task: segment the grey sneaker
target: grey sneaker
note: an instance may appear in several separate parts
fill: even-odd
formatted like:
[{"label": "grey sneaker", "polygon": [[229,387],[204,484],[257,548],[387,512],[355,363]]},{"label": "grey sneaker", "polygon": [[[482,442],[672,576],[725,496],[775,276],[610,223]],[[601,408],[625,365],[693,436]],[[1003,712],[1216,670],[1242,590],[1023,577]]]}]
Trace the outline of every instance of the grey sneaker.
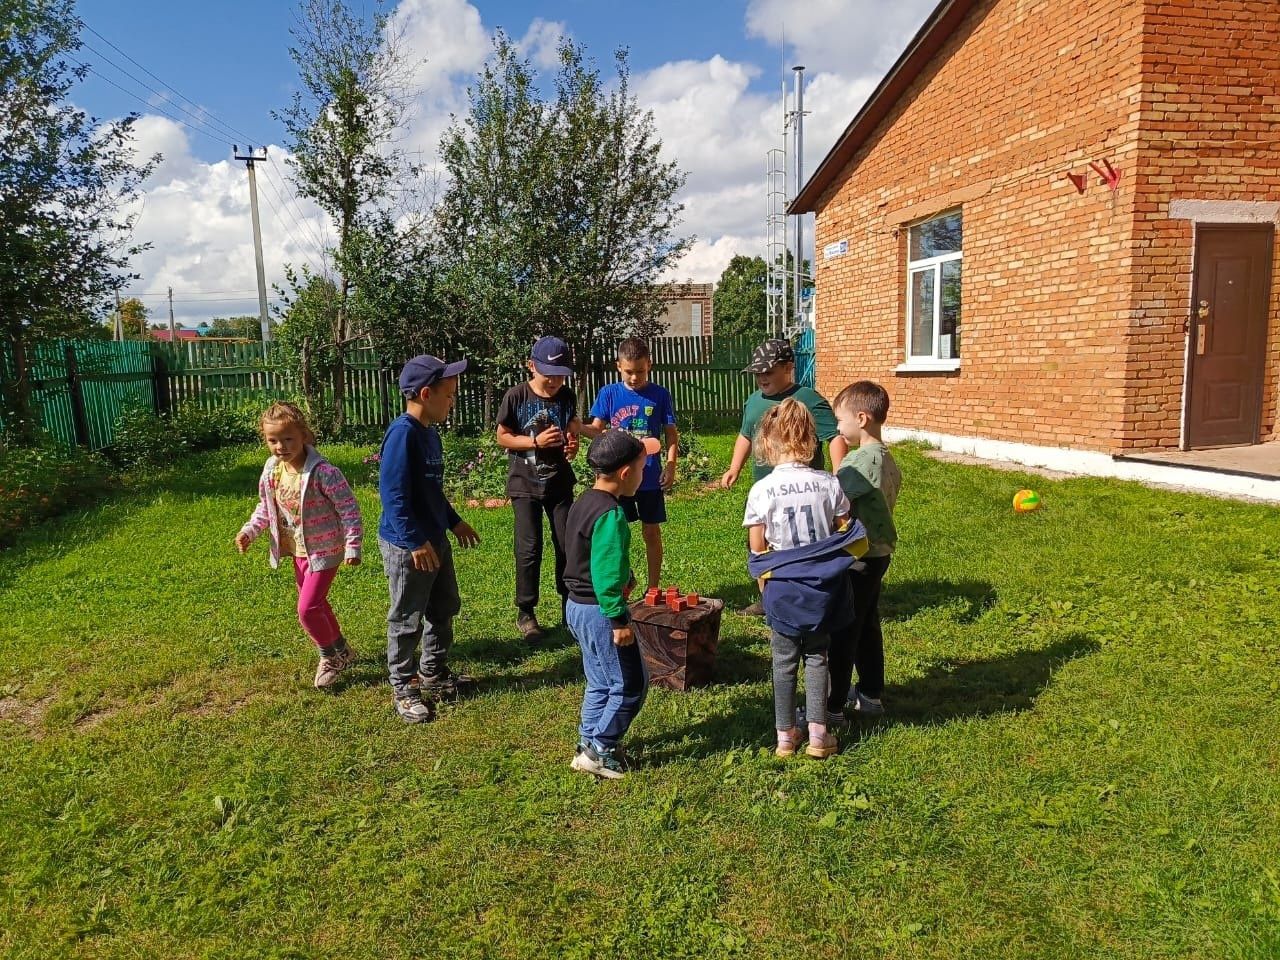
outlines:
[{"label": "grey sneaker", "polygon": [[738,611],[741,616],[760,617],[766,616],[762,601],[756,601]]},{"label": "grey sneaker", "polygon": [[884,707],[880,699],[868,697],[855,688],[851,693],[846,706],[855,713],[867,716],[879,716],[885,713]]},{"label": "grey sneaker", "polygon": [[434,713],[432,708],[419,697],[399,697],[394,700],[394,707],[397,715],[407,723],[416,724],[428,722],[433,719]]},{"label": "grey sneaker", "polygon": [[615,750],[598,751],[590,745],[582,745],[582,750],[576,754],[571,763],[571,768],[577,771],[591,774],[601,779],[622,779],[626,774],[626,766]]},{"label": "grey sneaker", "polygon": [[322,656],[317,666],[314,681],[315,689],[325,690],[331,688],[337,681],[341,673],[356,663],[358,655],[354,649],[348,646],[345,650],[335,652],[332,656]]}]

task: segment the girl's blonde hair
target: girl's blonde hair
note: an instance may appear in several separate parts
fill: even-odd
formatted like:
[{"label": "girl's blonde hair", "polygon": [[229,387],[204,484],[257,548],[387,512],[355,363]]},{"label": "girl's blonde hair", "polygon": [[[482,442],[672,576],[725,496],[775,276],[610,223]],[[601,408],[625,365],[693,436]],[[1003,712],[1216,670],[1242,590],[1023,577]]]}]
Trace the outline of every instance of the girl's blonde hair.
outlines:
[{"label": "girl's blonde hair", "polygon": [[260,432],[265,435],[265,428],[268,423],[284,426],[294,426],[298,428],[305,443],[314,445],[316,438],[308,423],[305,415],[298,405],[285,401],[275,401],[262,414],[260,422]]},{"label": "girl's blonde hair", "polygon": [[753,443],[755,455],[758,462],[772,467],[789,462],[810,463],[818,444],[816,425],[813,416],[803,404],[791,397],[768,410],[761,419]]}]

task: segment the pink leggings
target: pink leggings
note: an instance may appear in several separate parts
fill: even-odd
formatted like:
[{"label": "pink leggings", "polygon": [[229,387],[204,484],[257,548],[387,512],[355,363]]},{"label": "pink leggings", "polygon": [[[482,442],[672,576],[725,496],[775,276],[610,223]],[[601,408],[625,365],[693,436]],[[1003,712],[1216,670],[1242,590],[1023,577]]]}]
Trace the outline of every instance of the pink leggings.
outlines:
[{"label": "pink leggings", "polygon": [[337,646],[341,636],[341,630],[327,598],[328,591],[338,571],[337,567],[312,572],[307,558],[294,556],[294,561],[296,581],[299,589],[297,608],[298,618],[303,628],[323,653]]}]

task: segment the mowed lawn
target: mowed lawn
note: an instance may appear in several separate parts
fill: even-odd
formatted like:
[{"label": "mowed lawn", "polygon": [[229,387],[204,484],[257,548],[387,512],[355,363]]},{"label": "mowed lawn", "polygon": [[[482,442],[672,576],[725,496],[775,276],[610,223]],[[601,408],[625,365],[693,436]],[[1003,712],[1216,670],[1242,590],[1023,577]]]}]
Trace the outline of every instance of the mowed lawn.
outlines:
[{"label": "mowed lawn", "polygon": [[[622,783],[598,783],[569,769],[581,688],[577,649],[563,633],[535,652],[514,640],[510,510],[466,510],[485,543],[458,557],[465,607],[457,626],[456,664],[481,678],[481,693],[422,727],[406,727],[391,711],[382,652],[386,593],[376,547],[377,491],[358,488],[367,523],[366,564],[340,573],[331,598],[362,662],[336,696],[311,690],[314,655],[296,627],[290,575],[268,571],[263,543],[241,558],[230,541],[251,509],[263,453],[246,449],[207,454],[95,509],[37,528],[0,559],[0,953],[16,957],[708,957],[1025,958],[1278,957],[1280,948],[1280,516],[1275,509],[1086,479],[1059,482],[938,462],[904,446],[899,550],[885,589],[889,719],[849,731],[845,750],[830,762],[773,758],[767,632],[762,622],[726,615],[717,685],[687,695],[654,690],[631,735],[640,767]],[[748,600],[740,524],[746,481],[737,490],[679,497],[670,508],[668,580],[739,606]],[[1043,511],[1016,517],[1009,502],[1020,485],[1041,491]],[[365,449],[325,448],[353,479]],[[548,575],[543,620],[558,621]],[[732,438],[710,441],[723,460]]]}]

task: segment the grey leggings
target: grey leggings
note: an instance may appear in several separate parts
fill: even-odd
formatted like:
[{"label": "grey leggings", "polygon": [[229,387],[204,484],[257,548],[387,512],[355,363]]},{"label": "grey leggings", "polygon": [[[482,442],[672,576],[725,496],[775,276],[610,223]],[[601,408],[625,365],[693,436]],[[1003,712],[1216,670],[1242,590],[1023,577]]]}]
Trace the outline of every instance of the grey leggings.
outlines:
[{"label": "grey leggings", "polygon": [[779,730],[790,730],[795,722],[795,713],[798,665],[803,657],[805,664],[805,687],[807,720],[811,722],[825,723],[829,679],[828,668],[829,635],[812,633],[796,637],[787,637],[774,630],[771,635],[775,716],[775,727]]}]

